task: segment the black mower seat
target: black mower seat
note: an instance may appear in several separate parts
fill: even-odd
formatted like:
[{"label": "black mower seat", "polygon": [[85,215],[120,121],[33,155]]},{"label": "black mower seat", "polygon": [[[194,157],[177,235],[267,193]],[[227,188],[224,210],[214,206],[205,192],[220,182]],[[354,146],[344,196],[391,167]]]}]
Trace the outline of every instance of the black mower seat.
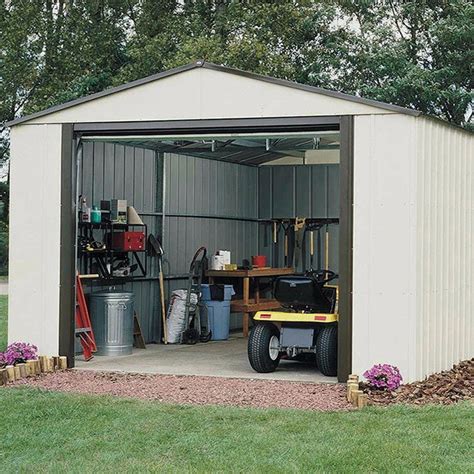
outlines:
[{"label": "black mower seat", "polygon": [[325,287],[314,279],[306,276],[291,276],[287,277],[280,277],[275,280],[274,293],[275,298],[282,306],[301,311],[328,313],[334,312],[335,302],[335,288],[331,288]]}]

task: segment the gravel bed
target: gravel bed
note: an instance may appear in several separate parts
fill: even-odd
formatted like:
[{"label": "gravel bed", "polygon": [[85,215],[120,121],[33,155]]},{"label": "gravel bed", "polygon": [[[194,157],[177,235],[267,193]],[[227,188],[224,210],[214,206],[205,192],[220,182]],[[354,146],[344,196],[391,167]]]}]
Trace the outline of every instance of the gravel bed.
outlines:
[{"label": "gravel bed", "polygon": [[151,400],[169,403],[197,405],[220,405],[267,408],[269,407],[302,409],[326,411],[351,409],[345,398],[345,386],[336,384],[324,384],[261,380],[195,376],[152,375],[109,372],[99,372],[76,369],[41,375],[34,378],[23,379],[11,385],[25,385],[38,387],[46,390],[85,394],[102,394]]},{"label": "gravel bed", "polygon": [[393,392],[370,389],[366,384],[362,384],[362,388],[369,396],[370,403],[376,405],[387,405],[398,403],[418,405],[435,404],[449,405],[463,401],[474,401],[474,359],[470,359],[461,362],[449,370],[433,374],[424,380],[408,384],[403,385]]}]

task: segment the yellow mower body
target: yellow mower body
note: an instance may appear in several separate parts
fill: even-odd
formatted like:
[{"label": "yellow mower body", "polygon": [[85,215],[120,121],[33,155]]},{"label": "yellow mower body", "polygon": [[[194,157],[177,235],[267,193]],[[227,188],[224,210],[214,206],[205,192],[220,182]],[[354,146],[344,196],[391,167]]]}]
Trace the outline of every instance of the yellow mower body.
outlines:
[{"label": "yellow mower body", "polygon": [[333,323],[338,321],[338,313],[309,313],[281,311],[258,311],[253,318],[255,321],[270,322],[277,322],[300,323]]}]

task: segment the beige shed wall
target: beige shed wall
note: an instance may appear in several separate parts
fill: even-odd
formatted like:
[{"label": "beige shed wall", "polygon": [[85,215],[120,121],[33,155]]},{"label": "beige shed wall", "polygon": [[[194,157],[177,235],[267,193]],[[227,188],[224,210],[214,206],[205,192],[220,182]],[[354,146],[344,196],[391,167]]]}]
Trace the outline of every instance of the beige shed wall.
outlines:
[{"label": "beige shed wall", "polygon": [[416,376],[420,378],[434,372],[450,368],[452,364],[474,356],[474,139],[472,134],[446,126],[429,119],[421,117],[416,120],[417,188],[417,241],[416,256],[417,294],[417,355]]},{"label": "beige shed wall", "polygon": [[390,114],[391,112],[384,109],[304,91],[228,73],[202,68],[197,68],[116,93],[32,120],[28,123],[64,123],[113,121],[140,121],[194,119],[267,117],[360,114]]},{"label": "beige shed wall", "polygon": [[354,117],[354,216],[353,269],[353,372],[360,374],[376,363],[389,363],[399,367],[406,382],[416,377],[416,261],[416,201],[415,118],[402,115],[392,115],[376,116]]},{"label": "beige shed wall", "polygon": [[59,313],[60,219],[61,199],[61,125],[19,125],[12,128],[11,135],[10,203],[9,284],[9,305],[8,342],[20,341],[32,343],[38,346],[40,353],[58,355]]}]

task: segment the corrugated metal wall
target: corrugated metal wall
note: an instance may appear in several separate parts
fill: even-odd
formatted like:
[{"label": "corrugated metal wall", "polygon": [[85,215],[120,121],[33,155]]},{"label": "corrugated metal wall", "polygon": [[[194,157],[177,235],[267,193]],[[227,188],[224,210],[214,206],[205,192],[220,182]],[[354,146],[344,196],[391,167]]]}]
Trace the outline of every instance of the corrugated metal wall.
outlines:
[{"label": "corrugated metal wall", "polygon": [[[300,217],[313,218],[339,218],[339,165],[272,165],[259,168],[259,219],[275,219]],[[272,224],[260,224],[259,243],[261,253],[266,255],[270,262],[275,266],[272,242]],[[338,273],[338,249],[339,225],[332,224],[327,227],[329,235],[329,268]],[[278,247],[279,251],[278,264],[282,267],[284,256],[284,231],[280,228],[278,235]],[[326,227],[320,230],[321,265],[325,266],[325,239]],[[307,234],[305,243],[306,263],[306,269],[310,268],[309,247],[309,234]],[[317,233],[314,237],[316,253],[318,249],[317,240]],[[303,271],[303,259],[300,259],[299,271]],[[315,255],[315,267],[317,267],[318,255]]]},{"label": "corrugated metal wall", "polygon": [[[89,205],[95,204],[99,205],[101,199],[126,199],[128,204],[134,206],[144,222],[148,227],[148,233],[160,234],[161,225],[161,216],[157,214],[161,211],[161,190],[157,184],[159,180],[158,168],[162,165],[160,158],[154,151],[100,142],[84,142],[83,155],[79,181],[79,193],[85,195]],[[125,285],[117,285],[118,288],[134,292],[136,300],[135,307],[140,319],[141,326],[146,342],[159,341],[160,335],[159,289],[157,278],[157,263],[155,258],[147,257],[148,270],[147,281],[129,283]],[[106,288],[102,285],[87,283],[89,289],[96,291]]]},{"label": "corrugated metal wall", "polygon": [[[298,216],[319,218],[338,217],[339,207],[338,165],[284,166],[270,166],[259,168],[174,154],[159,155],[150,150],[99,142],[85,142],[83,152],[83,162],[80,177],[80,192],[86,196],[89,204],[99,204],[101,199],[125,199],[135,207],[148,227],[149,232],[161,234],[161,214],[164,208],[163,228],[164,264],[167,297],[176,289],[186,287],[186,276],[194,251],[204,245],[212,255],[218,249],[232,250],[232,261],[240,264],[243,260],[259,253],[266,254],[272,263],[271,225],[258,223],[258,219],[287,218]],[[156,260],[148,258],[148,281],[136,282],[122,286],[136,293],[137,309],[147,342],[159,340],[159,297]],[[330,269],[338,270],[338,226],[330,225],[329,230]],[[157,166],[161,169],[162,163],[164,167],[165,191],[164,207],[161,194],[163,183]],[[323,266],[325,247],[325,228],[320,235]],[[232,328],[241,327],[241,317],[232,315]],[[280,245],[279,265],[283,265],[283,244]],[[309,266],[309,242],[306,246],[307,266]],[[94,292],[102,286],[89,284]],[[283,230],[278,237],[283,243]]]},{"label": "corrugated metal wall", "polygon": [[417,118],[417,249],[417,362],[416,369],[418,378],[433,372],[449,368],[454,363],[474,355],[474,199],[474,140],[472,134],[446,126],[425,118]]},{"label": "corrugated metal wall", "polygon": [[[205,245],[210,255],[221,249],[232,250],[232,262],[239,262],[258,252],[258,224],[256,220],[258,216],[258,168],[174,154],[165,154],[165,190],[164,246],[165,252],[164,269],[167,276],[167,296],[175,289],[186,287],[187,279],[172,277],[188,274],[191,260],[197,248]],[[241,327],[241,317],[232,315],[231,328]]]}]

